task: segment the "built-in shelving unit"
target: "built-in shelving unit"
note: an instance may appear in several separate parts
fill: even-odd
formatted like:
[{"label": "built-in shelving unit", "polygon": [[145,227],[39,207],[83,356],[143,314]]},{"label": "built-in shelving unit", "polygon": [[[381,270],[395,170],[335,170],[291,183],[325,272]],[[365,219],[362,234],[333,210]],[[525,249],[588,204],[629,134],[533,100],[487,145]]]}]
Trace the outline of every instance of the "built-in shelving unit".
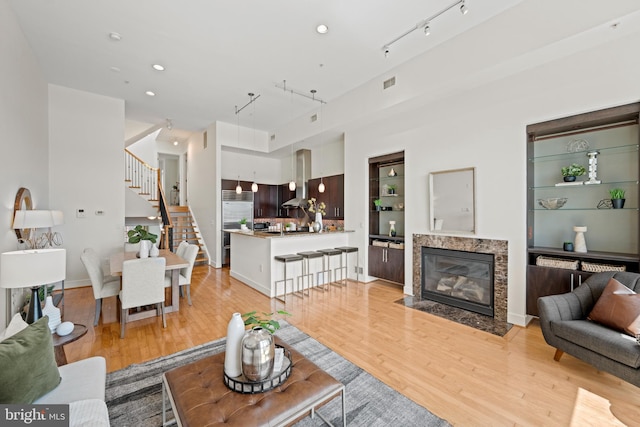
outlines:
[{"label": "built-in shelving unit", "polygon": [[[592,274],[587,265],[595,264],[604,268],[624,268],[628,271],[640,272],[639,240],[640,162],[640,139],[638,127],[640,103],[626,105],[527,126],[528,161],[527,230],[528,253],[527,288],[527,314],[537,315],[537,300],[540,296],[569,292]],[[591,157],[597,160],[590,165],[596,170],[577,178],[577,183],[564,183],[560,168],[577,162],[589,171]],[[587,253],[563,251],[563,242],[573,242],[575,238],[574,226],[587,226],[585,236]],[[561,260],[578,261],[578,270],[540,266],[538,260],[541,256]],[[609,190],[614,188],[625,189],[625,203],[622,209],[611,209]],[[556,209],[545,209],[539,200],[566,197],[565,205]]]},{"label": "built-in shelving unit", "polygon": [[[400,152],[369,159],[369,275],[391,281],[404,284],[404,213],[405,209],[404,152]],[[391,233],[391,222],[394,223],[395,233]]]}]

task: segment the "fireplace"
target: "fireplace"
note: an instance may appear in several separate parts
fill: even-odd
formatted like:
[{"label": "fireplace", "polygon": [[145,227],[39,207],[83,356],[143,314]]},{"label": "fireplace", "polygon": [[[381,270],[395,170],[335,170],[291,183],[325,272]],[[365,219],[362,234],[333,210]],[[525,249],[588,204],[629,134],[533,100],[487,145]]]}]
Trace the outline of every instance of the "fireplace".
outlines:
[{"label": "fireplace", "polygon": [[494,293],[493,289],[494,265],[494,258],[493,254],[427,247],[422,247],[422,279],[421,294],[423,298],[450,305],[474,312],[493,317],[494,313]]}]

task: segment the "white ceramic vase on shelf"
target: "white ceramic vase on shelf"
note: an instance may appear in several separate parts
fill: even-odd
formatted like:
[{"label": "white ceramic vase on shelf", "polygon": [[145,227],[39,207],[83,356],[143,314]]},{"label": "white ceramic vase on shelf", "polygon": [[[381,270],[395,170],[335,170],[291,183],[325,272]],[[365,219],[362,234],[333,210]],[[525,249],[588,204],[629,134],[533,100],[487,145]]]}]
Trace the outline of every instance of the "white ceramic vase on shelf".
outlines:
[{"label": "white ceramic vase on shelf", "polygon": [[153,244],[149,252],[150,257],[158,257],[159,255],[159,249],[157,245],[158,244]]},{"label": "white ceramic vase on shelf", "polygon": [[320,232],[323,231],[322,216],[323,215],[319,212],[316,212],[315,217],[315,221],[318,225],[319,223],[319,230]]},{"label": "white ceramic vase on shelf", "polygon": [[576,234],[574,244],[574,252],[585,253],[587,252],[587,248],[584,233],[588,231],[586,226],[573,226],[573,230]]},{"label": "white ceramic vase on shelf", "polygon": [[240,314],[241,313],[234,313],[228,325],[227,331],[224,367],[224,372],[228,377],[233,378],[240,376],[242,372],[242,340],[245,334],[244,323]]},{"label": "white ceramic vase on shelf", "polygon": [[148,258],[149,256],[150,251],[151,247],[151,241],[149,240],[140,240],[140,243],[139,258]]},{"label": "white ceramic vase on shelf", "polygon": [[46,297],[46,301],[45,306],[42,310],[42,316],[48,316],[48,325],[50,329],[51,333],[54,333],[59,325],[61,324],[61,316],[60,309],[53,304],[53,300],[51,295]]}]

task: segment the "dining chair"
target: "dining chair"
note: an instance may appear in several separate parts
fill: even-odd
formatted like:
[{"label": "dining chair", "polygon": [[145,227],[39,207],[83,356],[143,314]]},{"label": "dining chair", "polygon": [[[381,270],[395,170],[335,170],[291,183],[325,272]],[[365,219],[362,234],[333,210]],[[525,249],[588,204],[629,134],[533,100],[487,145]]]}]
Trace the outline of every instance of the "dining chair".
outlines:
[{"label": "dining chair", "polygon": [[165,297],[164,284],[164,276],[166,264],[166,259],[161,257],[149,257],[151,258],[134,259],[123,261],[122,278],[122,289],[119,294],[121,310],[120,316],[121,330],[121,338],[124,338],[127,319],[126,313],[128,309],[147,305],[156,304],[156,310],[160,310],[162,317],[162,323],[164,328],[166,328],[166,322],[164,310],[164,301]]},{"label": "dining chair", "polygon": [[[192,272],[196,257],[199,251],[199,246],[192,244],[188,244],[184,250],[183,254],[179,256],[188,261],[189,265],[188,267],[181,268],[179,274],[179,285],[181,290],[183,285],[186,287],[188,304],[192,305],[191,297],[190,292],[190,285]],[[169,287],[172,285],[172,281],[171,276],[165,276],[165,287]]]},{"label": "dining chair", "polygon": [[97,252],[91,248],[86,248],[81,255],[81,260],[87,270],[92,285],[95,302],[95,313],[94,326],[98,326],[102,305],[102,299],[118,295],[120,288],[120,277],[108,275],[105,272]]},{"label": "dining chair", "polygon": [[183,257],[184,253],[184,252],[189,245],[190,244],[186,241],[181,241],[177,248],[175,252],[177,256]]}]

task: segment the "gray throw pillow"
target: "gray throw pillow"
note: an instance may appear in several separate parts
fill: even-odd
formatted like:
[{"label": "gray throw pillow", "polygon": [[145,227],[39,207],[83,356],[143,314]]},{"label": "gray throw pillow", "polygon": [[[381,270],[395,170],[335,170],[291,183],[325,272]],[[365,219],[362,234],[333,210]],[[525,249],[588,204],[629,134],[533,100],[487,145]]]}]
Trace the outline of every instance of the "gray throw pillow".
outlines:
[{"label": "gray throw pillow", "polygon": [[59,385],[61,379],[55,359],[52,341],[51,332],[48,326],[48,317],[45,316],[14,335],[0,342],[0,403],[6,404],[14,403],[30,404]]}]

